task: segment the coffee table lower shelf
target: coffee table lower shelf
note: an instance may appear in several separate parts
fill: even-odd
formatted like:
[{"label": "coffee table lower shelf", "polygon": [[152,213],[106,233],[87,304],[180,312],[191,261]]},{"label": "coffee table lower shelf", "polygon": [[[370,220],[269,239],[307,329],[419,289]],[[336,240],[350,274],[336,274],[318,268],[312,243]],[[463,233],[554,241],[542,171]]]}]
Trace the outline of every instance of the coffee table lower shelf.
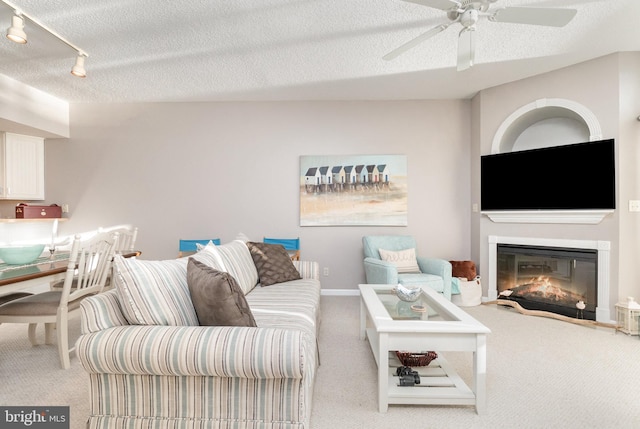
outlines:
[{"label": "coffee table lower shelf", "polygon": [[413,386],[399,386],[399,380],[396,375],[396,368],[401,365],[396,359],[390,352],[389,360],[388,395],[388,404],[397,404],[438,405],[476,405],[476,396],[448,362],[440,356],[425,367],[412,367],[420,376],[420,384]]},{"label": "coffee table lower shelf", "polygon": [[[361,294],[360,319],[360,338],[368,341],[377,366],[378,392],[378,410],[382,413],[387,412],[389,404],[441,405],[473,405],[478,414],[484,414],[486,407],[486,336],[492,331],[426,285],[420,298],[423,305],[429,308],[427,319],[407,319],[392,309],[400,302],[392,291],[393,285],[362,284],[358,286]],[[393,375],[400,364],[395,355],[395,350],[414,351],[434,350],[440,355],[426,367],[413,367],[421,376],[421,385],[409,386],[399,386],[399,379]],[[473,371],[469,387],[442,355],[440,352],[471,352]]]}]

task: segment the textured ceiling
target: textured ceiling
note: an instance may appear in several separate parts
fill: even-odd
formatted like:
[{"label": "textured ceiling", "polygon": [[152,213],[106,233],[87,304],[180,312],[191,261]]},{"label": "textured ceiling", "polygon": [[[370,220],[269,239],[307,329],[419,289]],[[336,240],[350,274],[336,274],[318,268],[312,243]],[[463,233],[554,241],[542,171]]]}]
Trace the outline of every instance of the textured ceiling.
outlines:
[{"label": "textured ceiling", "polygon": [[[76,52],[54,38],[26,24],[29,44],[20,46],[3,37],[0,41],[0,73],[71,102],[113,102],[243,100],[349,100],[463,98],[471,97],[479,90],[620,51],[640,51],[640,0],[498,0],[491,9],[510,6],[553,7],[575,8],[579,13],[566,27],[558,28],[490,22],[482,18],[478,23],[475,67],[462,72],[456,72],[457,24],[390,62],[382,60],[382,56],[436,25],[448,22],[445,12],[401,0],[191,0],[183,2],[147,0],[13,0],[14,4],[88,53],[86,64],[88,77],[82,80],[69,74]],[[0,23],[3,31],[9,24],[12,11],[0,4]]]}]

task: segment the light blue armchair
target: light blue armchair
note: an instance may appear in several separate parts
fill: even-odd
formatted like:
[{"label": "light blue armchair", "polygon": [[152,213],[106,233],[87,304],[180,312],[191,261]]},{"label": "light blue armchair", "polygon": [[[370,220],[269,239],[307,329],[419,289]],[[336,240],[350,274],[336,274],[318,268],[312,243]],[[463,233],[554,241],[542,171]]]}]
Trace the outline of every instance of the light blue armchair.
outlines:
[{"label": "light blue armchair", "polygon": [[408,249],[416,249],[416,240],[410,236],[394,235],[396,236],[363,236],[364,263],[367,284],[396,284],[400,283],[408,287],[426,284],[433,289],[441,293],[449,300],[451,299],[452,273],[452,267],[449,261],[441,259],[421,257],[415,254],[420,273],[399,273],[395,263],[382,260],[379,249],[397,252]]}]

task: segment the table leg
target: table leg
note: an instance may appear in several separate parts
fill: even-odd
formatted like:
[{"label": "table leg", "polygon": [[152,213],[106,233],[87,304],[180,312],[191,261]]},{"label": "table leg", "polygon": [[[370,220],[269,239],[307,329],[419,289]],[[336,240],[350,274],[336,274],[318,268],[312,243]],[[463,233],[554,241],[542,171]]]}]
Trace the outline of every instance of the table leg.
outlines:
[{"label": "table leg", "polygon": [[472,389],[476,398],[476,410],[477,414],[484,414],[486,410],[486,364],[487,366],[486,357],[486,335],[478,334],[476,337],[476,349],[473,354],[473,360],[474,358],[473,366],[474,376]]},{"label": "table leg", "polygon": [[388,409],[388,393],[389,361],[388,338],[388,334],[384,333],[379,334],[378,361],[378,391],[379,413],[386,413]]},{"label": "table leg", "polygon": [[363,340],[366,338],[366,327],[367,311],[366,306],[363,300],[361,298],[360,303],[360,339]]}]

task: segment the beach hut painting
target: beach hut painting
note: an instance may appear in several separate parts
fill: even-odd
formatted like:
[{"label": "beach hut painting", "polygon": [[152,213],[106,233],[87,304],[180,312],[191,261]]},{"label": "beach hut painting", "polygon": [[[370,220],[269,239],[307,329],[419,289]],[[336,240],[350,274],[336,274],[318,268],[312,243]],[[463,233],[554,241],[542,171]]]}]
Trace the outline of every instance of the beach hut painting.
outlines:
[{"label": "beach hut painting", "polygon": [[355,155],[351,156],[300,156],[300,226],[347,226],[351,225],[390,226],[406,226],[408,209],[407,198],[407,160],[405,155]]}]

